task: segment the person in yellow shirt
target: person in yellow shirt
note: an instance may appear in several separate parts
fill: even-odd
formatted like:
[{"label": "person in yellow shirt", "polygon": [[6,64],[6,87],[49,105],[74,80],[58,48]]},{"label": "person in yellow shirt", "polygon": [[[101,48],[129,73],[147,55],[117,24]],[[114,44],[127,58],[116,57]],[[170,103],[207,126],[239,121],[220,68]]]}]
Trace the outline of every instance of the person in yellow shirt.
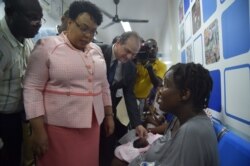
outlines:
[{"label": "person in yellow shirt", "polygon": [[139,52],[136,57],[136,65],[137,71],[136,82],[134,87],[134,91],[135,95],[139,102],[139,107],[141,115],[142,117],[145,100],[149,95],[152,88],[156,88],[161,85],[162,79],[167,69],[167,68],[166,64],[157,58],[158,47],[157,44],[156,40],[152,39],[148,39],[143,43]]}]

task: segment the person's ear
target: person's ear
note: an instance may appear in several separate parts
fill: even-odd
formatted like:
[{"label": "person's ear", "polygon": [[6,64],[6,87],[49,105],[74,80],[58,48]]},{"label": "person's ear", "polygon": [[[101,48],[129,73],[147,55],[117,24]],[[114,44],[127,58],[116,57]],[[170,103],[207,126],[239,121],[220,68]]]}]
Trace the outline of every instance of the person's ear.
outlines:
[{"label": "person's ear", "polygon": [[69,25],[75,22],[71,19],[68,19],[68,23],[67,21],[68,25]]},{"label": "person's ear", "polygon": [[157,45],[155,49],[156,53],[158,53],[158,47]]},{"label": "person's ear", "polygon": [[68,19],[67,24],[67,31],[68,29],[68,28],[75,22],[71,19]]},{"label": "person's ear", "polygon": [[115,43],[115,44],[119,45],[117,44],[121,45],[121,42],[119,38]]},{"label": "person's ear", "polygon": [[186,90],[183,90],[181,99],[184,101],[186,101],[190,99],[191,93],[189,89],[184,89]]},{"label": "person's ear", "polygon": [[64,22],[66,18],[64,17],[66,16],[62,16],[61,18],[61,22]]}]

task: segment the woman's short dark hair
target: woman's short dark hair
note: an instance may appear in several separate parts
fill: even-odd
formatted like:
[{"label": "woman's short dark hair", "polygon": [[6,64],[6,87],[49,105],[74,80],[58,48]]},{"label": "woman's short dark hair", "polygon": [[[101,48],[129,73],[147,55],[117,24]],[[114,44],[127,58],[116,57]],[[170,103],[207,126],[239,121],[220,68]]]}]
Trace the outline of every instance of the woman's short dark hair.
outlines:
[{"label": "woman's short dark hair", "polygon": [[75,1],[73,2],[72,2],[69,8],[69,17],[70,19],[75,20],[81,13],[85,13],[85,12],[92,16],[95,22],[98,26],[102,23],[103,19],[100,9],[94,4],[88,1]]},{"label": "woman's short dark hair", "polygon": [[204,68],[201,64],[187,63],[188,64],[179,63],[177,64],[172,66],[169,70],[173,70],[173,76],[174,82],[178,89],[180,90],[184,90],[189,89],[191,93],[191,96],[194,106],[200,110],[208,107],[208,104],[210,96],[210,92],[212,91],[213,83],[213,82],[208,70]]},{"label": "woman's short dark hair", "polygon": [[63,15],[64,17],[69,18],[69,10],[66,10]]}]

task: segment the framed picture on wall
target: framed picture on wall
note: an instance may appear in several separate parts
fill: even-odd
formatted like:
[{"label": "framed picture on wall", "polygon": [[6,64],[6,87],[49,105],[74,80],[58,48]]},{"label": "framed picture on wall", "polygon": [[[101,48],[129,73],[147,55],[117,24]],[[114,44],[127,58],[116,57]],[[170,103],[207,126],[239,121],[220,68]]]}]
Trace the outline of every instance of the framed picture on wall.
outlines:
[{"label": "framed picture on wall", "polygon": [[186,14],[189,9],[190,4],[190,0],[184,0],[184,13]]},{"label": "framed picture on wall", "polygon": [[204,30],[204,34],[205,52],[205,60],[206,64],[211,64],[219,61],[220,59],[220,54],[219,37],[218,22],[217,18],[216,20],[212,22],[209,26],[209,27]]},{"label": "framed picture on wall", "polygon": [[183,0],[180,0],[179,5],[179,23],[181,23],[184,17],[184,13]]},{"label": "framed picture on wall", "polygon": [[200,0],[196,0],[192,8],[192,21],[193,29],[193,33],[194,35],[197,31],[198,30],[200,29],[201,25],[201,15],[200,4]]},{"label": "framed picture on wall", "polygon": [[185,35],[184,28],[184,24],[182,24],[180,28],[180,34],[179,32],[180,36],[180,39],[181,47],[183,47],[185,43]]}]

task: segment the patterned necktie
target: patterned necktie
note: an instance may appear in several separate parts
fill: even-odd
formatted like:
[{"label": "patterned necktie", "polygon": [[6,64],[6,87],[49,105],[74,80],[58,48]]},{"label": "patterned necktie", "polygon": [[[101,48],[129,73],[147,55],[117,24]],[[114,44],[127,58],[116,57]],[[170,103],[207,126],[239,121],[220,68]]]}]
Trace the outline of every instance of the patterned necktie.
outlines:
[{"label": "patterned necktie", "polygon": [[116,70],[116,69],[118,62],[117,60],[114,60],[112,66],[110,68],[108,77],[108,81],[110,85],[112,85],[112,81],[113,82]]}]

